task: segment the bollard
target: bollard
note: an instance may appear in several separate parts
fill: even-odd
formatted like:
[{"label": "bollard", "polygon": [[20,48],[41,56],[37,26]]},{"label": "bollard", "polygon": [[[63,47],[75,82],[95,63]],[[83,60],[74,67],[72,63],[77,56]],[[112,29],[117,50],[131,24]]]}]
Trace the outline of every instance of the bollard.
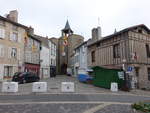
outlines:
[{"label": "bollard", "polygon": [[32,86],[32,92],[47,92],[47,82],[34,82]]},{"label": "bollard", "polygon": [[61,91],[64,92],[75,92],[75,87],[73,82],[62,82],[61,85]]},{"label": "bollard", "polygon": [[3,82],[2,85],[2,92],[18,92],[18,82]]}]

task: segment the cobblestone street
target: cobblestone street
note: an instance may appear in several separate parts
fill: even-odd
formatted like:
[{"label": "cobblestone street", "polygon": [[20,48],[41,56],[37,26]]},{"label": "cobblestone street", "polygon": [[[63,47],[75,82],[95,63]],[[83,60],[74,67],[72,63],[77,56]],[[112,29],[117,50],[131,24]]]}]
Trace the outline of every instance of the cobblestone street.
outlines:
[{"label": "cobblestone street", "polygon": [[[71,103],[73,104],[68,103],[70,104],[33,104],[17,105],[0,105],[0,112],[3,113],[134,113],[129,105],[109,105],[103,108],[101,108],[105,105],[103,104],[75,104]],[[97,112],[94,112],[95,111]]]}]

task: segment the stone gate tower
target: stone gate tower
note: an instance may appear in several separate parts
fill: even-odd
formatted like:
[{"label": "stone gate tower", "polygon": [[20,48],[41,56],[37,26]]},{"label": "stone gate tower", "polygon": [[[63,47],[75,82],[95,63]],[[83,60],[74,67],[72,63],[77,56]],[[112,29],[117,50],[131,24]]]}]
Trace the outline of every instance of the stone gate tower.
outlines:
[{"label": "stone gate tower", "polygon": [[84,38],[82,36],[73,34],[73,31],[70,26],[68,20],[67,21],[64,29],[61,30],[62,34],[63,35],[59,38],[58,45],[58,68],[59,74],[66,74],[67,72],[67,68],[70,67],[70,59],[74,49],[76,47],[83,42]]}]

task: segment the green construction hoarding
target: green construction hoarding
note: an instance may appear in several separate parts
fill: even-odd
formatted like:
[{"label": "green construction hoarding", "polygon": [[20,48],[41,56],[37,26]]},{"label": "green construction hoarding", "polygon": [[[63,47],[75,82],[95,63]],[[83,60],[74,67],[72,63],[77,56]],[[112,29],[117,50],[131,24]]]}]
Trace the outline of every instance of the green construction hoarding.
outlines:
[{"label": "green construction hoarding", "polygon": [[112,81],[113,82],[119,83],[118,84],[118,88],[122,88],[123,87],[124,79],[124,74],[122,70],[120,69],[109,69],[102,67],[96,66],[92,68],[93,70],[93,76],[94,74],[93,83],[96,87],[97,86],[105,88],[109,88],[110,89]]}]

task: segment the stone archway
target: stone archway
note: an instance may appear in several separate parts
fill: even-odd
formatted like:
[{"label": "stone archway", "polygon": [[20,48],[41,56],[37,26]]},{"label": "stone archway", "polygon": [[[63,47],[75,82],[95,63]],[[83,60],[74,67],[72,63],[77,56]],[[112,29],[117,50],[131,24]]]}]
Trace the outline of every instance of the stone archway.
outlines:
[{"label": "stone archway", "polygon": [[67,64],[65,63],[64,62],[61,66],[61,74],[67,74]]}]

